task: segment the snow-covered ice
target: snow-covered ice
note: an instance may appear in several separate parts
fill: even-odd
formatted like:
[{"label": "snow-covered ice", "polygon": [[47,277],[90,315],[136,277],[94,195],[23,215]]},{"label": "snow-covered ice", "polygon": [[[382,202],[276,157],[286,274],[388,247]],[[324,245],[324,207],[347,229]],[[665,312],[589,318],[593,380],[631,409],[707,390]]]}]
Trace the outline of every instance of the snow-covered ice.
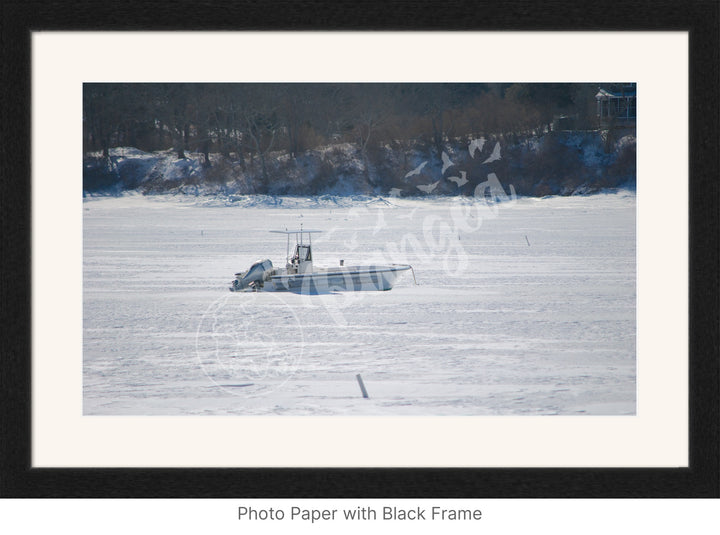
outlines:
[{"label": "snow-covered ice", "polygon": [[[490,206],[482,199],[438,197],[421,199],[228,197],[224,199],[182,196],[87,198],[84,203],[83,389],[85,415],[609,415],[636,414],[636,286],[635,193],[623,192],[585,196],[519,199]],[[419,285],[407,271],[390,292],[344,292],[310,296],[287,293],[230,293],[227,288],[234,275],[262,257],[284,264],[286,239],[267,230],[299,227],[324,229],[313,241],[315,265],[411,263]],[[370,398],[363,399],[355,375],[361,374]]]}]

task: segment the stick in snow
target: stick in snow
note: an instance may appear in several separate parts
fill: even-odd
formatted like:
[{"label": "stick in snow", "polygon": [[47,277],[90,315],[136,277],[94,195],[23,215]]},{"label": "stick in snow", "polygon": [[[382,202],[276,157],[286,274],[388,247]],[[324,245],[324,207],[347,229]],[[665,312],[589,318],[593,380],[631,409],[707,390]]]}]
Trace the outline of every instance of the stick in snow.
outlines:
[{"label": "stick in snow", "polygon": [[368,394],[366,390],[362,379],[360,374],[357,374],[356,377],[360,387],[362,394],[364,398],[369,398]]}]

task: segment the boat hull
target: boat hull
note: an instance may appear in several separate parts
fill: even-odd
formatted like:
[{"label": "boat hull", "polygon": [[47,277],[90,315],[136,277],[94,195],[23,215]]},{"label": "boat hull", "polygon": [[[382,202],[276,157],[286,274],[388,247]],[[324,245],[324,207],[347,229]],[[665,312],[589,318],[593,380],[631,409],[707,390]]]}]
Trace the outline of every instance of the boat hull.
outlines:
[{"label": "boat hull", "polygon": [[391,289],[398,275],[402,272],[410,269],[409,265],[394,265],[392,266],[351,266],[318,270],[309,273],[299,274],[281,274],[272,276],[264,285],[264,290],[277,291],[288,291],[311,294],[332,291],[386,291]]}]

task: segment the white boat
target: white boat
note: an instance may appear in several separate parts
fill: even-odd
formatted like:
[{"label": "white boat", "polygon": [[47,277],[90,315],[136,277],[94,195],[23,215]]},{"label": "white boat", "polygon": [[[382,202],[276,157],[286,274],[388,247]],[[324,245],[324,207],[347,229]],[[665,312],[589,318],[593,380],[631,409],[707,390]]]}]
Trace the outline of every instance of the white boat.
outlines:
[{"label": "white boat", "polygon": [[[230,288],[231,291],[288,291],[311,294],[337,291],[390,290],[399,273],[412,269],[411,265],[401,264],[357,266],[345,266],[342,259],[337,267],[315,268],[313,264],[312,247],[312,235],[323,231],[302,229],[295,231],[269,231],[287,235],[287,252],[285,268],[275,268],[269,258],[256,262],[245,272],[236,273]],[[295,244],[292,256],[290,254],[290,237],[295,235]]]}]

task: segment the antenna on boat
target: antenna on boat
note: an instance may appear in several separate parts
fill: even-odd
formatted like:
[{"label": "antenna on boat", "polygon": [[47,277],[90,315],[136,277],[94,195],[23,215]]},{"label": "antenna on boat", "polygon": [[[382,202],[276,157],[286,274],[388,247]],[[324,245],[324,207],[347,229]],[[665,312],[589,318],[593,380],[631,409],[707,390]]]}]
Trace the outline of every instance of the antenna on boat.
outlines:
[{"label": "antenna on boat", "polygon": [[290,235],[288,232],[287,227],[285,227],[285,232],[287,235],[286,255],[286,263],[290,262],[289,261],[290,256],[289,249],[290,239]]}]

